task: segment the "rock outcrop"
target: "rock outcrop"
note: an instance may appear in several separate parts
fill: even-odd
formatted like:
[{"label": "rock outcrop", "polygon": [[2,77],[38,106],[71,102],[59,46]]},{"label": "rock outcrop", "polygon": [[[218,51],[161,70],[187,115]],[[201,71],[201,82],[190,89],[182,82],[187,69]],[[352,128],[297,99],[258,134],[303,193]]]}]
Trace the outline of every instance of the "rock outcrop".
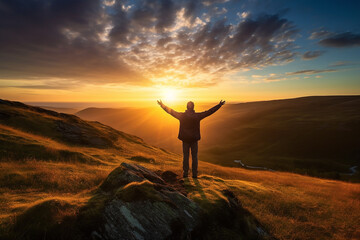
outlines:
[{"label": "rock outcrop", "polygon": [[109,196],[102,210],[102,221],[98,228],[90,233],[93,239],[105,239],[109,240],[116,239],[135,239],[133,240],[147,239],[186,238],[194,229],[197,224],[200,212],[200,208],[197,204],[169,186],[158,175],[139,165],[122,163],[120,167],[114,170],[103,183],[98,194]]},{"label": "rock outcrop", "polygon": [[85,208],[80,212],[79,219],[86,222],[90,219],[97,219],[91,223],[81,224],[87,228],[88,234],[93,240],[113,240],[124,239],[135,240],[158,239],[215,239],[226,237],[233,239],[267,239],[271,238],[249,212],[242,208],[240,203],[231,191],[224,191],[227,200],[221,199],[214,205],[207,209],[203,204],[196,203],[174,188],[172,183],[176,180],[178,186],[180,181],[175,173],[165,172],[161,175],[164,179],[157,174],[139,165],[134,164],[122,163],[120,167],[116,168],[101,185],[93,198]]}]

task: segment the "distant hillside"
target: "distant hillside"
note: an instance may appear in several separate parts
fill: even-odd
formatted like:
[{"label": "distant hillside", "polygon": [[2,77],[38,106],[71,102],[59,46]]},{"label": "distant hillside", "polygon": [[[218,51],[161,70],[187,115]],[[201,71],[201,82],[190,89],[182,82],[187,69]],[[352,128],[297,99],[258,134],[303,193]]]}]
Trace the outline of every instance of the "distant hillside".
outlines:
[{"label": "distant hillside", "polygon": [[[181,145],[177,138],[179,124],[177,120],[169,116],[155,103],[153,108],[123,108],[119,109],[113,108],[87,108],[76,113],[76,115],[84,119],[95,121],[98,121],[107,125],[111,126],[116,129],[128,132],[137,136],[141,136],[145,141],[152,142],[155,146],[160,146],[174,152],[181,153]],[[176,109],[179,111],[183,111],[186,109]]]},{"label": "distant hillside", "polygon": [[[39,104],[38,108],[39,107],[49,110],[59,112],[59,113],[74,114],[79,111],[79,109],[73,108],[62,108],[58,107],[44,106],[40,106]],[[38,105],[34,105],[36,106]]]},{"label": "distant hillside", "polygon": [[[359,175],[351,176],[351,167],[360,166],[360,96],[330,96],[316,97],[290,99],[232,104],[227,104],[219,111],[202,122],[202,138],[199,151],[201,160],[229,166],[240,166],[233,160],[241,160],[245,165],[270,168],[276,170],[288,171],[311,175],[341,179],[359,179]],[[181,153],[181,145],[177,138],[178,122],[159,108],[123,109],[107,109],[89,108],[76,113],[83,118],[100,121],[115,128],[135,134],[156,145],[170,149]],[[199,111],[205,109],[195,109]],[[181,111],[184,109],[175,109]]]},{"label": "distant hillside", "polygon": [[151,154],[159,152],[159,156],[165,155],[165,152],[155,147],[148,145],[140,138],[114,129],[98,122],[91,122],[83,120],[76,116],[52,111],[37,107],[30,106],[19,102],[0,100],[0,138],[1,152],[0,159],[12,159],[63,160],[70,161],[68,160],[107,164],[103,160],[98,158],[99,152],[108,149],[112,149],[113,153],[108,155],[109,162],[115,162],[119,157],[132,156],[136,156],[137,152],[151,152]]}]

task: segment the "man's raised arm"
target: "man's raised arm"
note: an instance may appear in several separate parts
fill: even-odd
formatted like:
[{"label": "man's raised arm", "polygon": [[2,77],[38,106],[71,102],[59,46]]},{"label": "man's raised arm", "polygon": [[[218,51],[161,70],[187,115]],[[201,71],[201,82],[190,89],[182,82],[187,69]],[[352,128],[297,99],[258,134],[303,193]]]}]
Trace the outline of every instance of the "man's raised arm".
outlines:
[{"label": "man's raised arm", "polygon": [[200,118],[202,119],[209,116],[214,113],[219,109],[220,109],[221,106],[225,104],[225,101],[221,100],[220,103],[208,110],[200,113]]},{"label": "man's raised arm", "polygon": [[164,104],[163,104],[161,100],[158,100],[157,103],[168,113],[174,117],[178,119],[180,118],[181,113],[178,112],[168,107]]}]

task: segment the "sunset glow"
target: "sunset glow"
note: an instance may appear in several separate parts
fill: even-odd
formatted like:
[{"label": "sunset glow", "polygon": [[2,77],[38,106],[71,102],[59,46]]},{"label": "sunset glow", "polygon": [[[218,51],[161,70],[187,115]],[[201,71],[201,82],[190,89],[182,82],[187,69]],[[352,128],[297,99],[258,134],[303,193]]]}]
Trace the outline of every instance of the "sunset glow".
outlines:
[{"label": "sunset glow", "polygon": [[162,99],[168,102],[175,102],[177,100],[178,94],[178,90],[170,88],[164,88],[162,91]]},{"label": "sunset glow", "polygon": [[167,101],[185,102],[190,99],[198,101],[212,101],[219,97],[231,102],[237,102],[297,97],[309,95],[357,95],[360,91],[360,67],[360,34],[357,24],[360,20],[355,10],[360,7],[358,1],[348,1],[341,3],[324,4],[320,2],[302,1],[235,1],[193,0],[171,1],[94,1],[69,4],[63,7],[48,5],[47,1],[31,2],[26,8],[19,4],[5,4],[0,10],[0,21],[6,23],[0,27],[0,94],[2,98],[24,101],[64,102],[139,102],[152,105],[156,99],[162,98]]}]

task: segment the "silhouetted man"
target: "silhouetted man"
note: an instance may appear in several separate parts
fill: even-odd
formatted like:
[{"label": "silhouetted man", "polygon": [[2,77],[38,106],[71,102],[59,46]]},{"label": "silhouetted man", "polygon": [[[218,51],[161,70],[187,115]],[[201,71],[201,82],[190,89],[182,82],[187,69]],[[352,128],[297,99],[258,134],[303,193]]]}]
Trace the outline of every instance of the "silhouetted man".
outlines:
[{"label": "silhouetted man", "polygon": [[183,143],[183,178],[188,177],[189,163],[189,151],[191,148],[192,162],[192,177],[197,179],[198,159],[197,155],[198,151],[198,142],[201,138],[200,133],[200,121],[205,118],[209,116],[218,110],[226,102],[221,100],[219,104],[212,108],[206,111],[198,113],[194,112],[194,103],[190,101],[187,104],[187,110],[183,113],[179,113],[168,107],[163,104],[161,100],[157,100],[158,104],[168,113],[180,121],[180,125],[178,137]]}]

